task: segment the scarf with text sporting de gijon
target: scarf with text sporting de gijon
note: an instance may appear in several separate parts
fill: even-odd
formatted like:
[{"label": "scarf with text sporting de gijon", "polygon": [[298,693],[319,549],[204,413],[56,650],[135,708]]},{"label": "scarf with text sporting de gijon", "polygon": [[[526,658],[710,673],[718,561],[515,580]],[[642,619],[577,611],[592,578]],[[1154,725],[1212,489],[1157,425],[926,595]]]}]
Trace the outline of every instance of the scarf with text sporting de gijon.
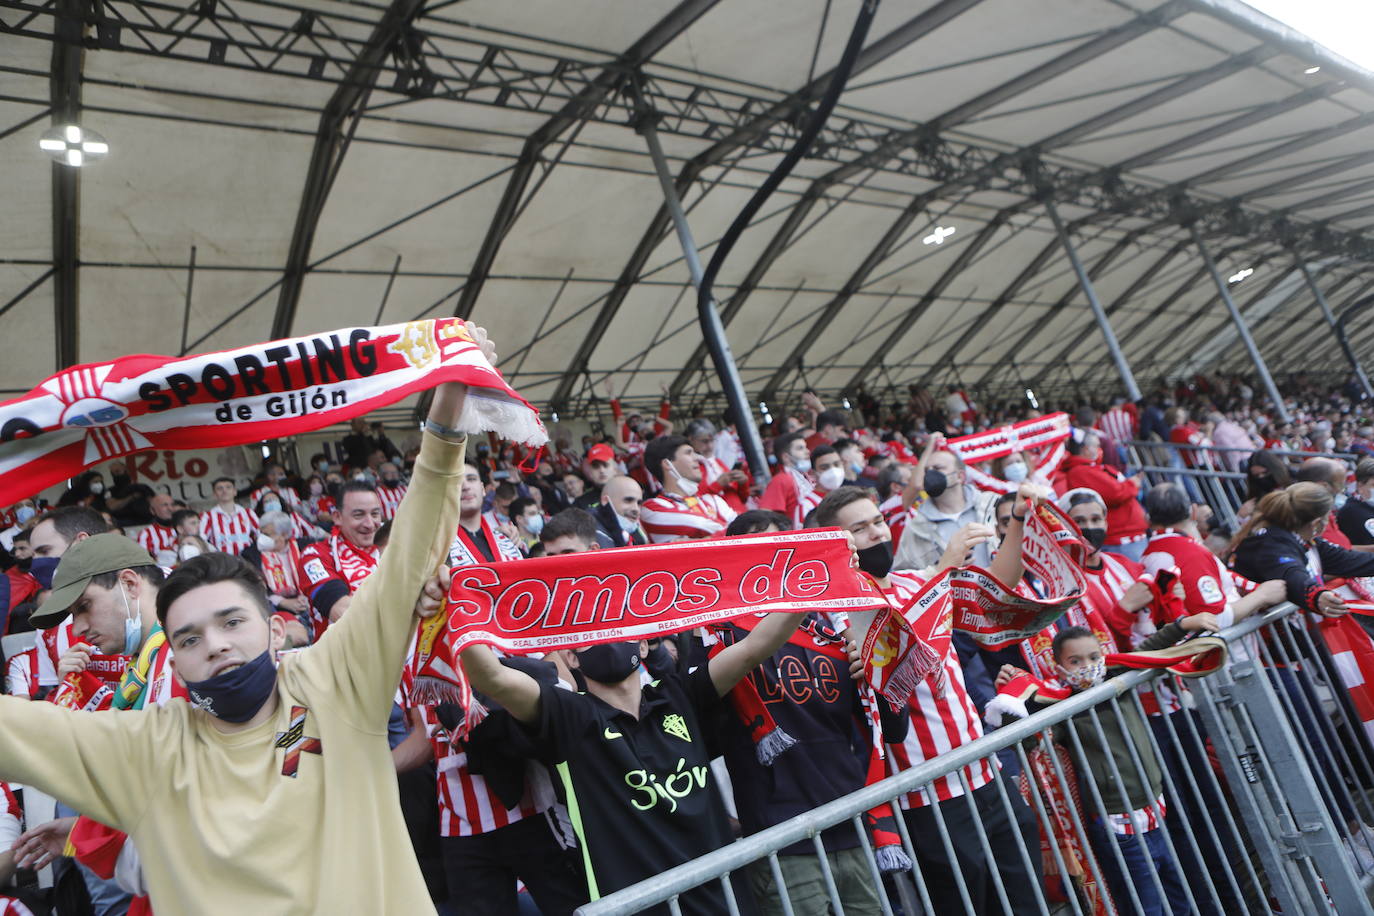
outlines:
[{"label": "scarf with text sporting de gijon", "polygon": [[447,381],[465,382],[470,390],[457,428],[470,433],[494,431],[509,439],[537,446],[548,440],[537,410],[513,390],[485,357],[461,318],[442,318],[376,327],[353,327],[192,356],[130,355],[108,362],[76,366],[57,372],[26,394],[0,404],[0,506],[10,504],[113,458],[149,449],[199,449],[237,445],[296,435],[340,423]]}]

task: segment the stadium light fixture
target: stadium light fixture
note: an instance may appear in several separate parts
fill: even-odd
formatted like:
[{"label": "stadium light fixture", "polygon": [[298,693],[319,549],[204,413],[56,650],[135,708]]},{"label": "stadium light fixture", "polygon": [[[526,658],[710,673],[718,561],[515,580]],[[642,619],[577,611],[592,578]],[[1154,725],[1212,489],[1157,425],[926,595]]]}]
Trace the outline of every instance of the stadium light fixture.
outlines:
[{"label": "stadium light fixture", "polygon": [[96,132],[74,124],[54,126],[43,134],[39,141],[39,147],[59,164],[75,167],[80,167],[105,157],[109,152],[109,146],[105,138]]},{"label": "stadium light fixture", "polygon": [[931,234],[923,238],[923,244],[928,245],[938,245],[943,243],[945,239],[956,233],[956,227],[936,227]]},{"label": "stadium light fixture", "polygon": [[848,398],[842,398],[842,404],[843,408],[847,410],[851,409],[851,405]]},{"label": "stadium light fixture", "polygon": [[1237,284],[1246,279],[1254,273],[1254,269],[1250,268],[1246,268],[1236,272],[1228,278],[1228,283]]},{"label": "stadium light fixture", "polygon": [[1028,401],[1034,409],[1039,409],[1040,405],[1032,389],[1026,388],[1024,392]]},{"label": "stadium light fixture", "polygon": [[556,410],[551,412],[551,418],[552,422],[557,423],[559,422],[559,416]]},{"label": "stadium light fixture", "polygon": [[1313,75],[1321,71],[1321,66],[1312,66],[1307,68],[1303,71],[1305,75]]}]

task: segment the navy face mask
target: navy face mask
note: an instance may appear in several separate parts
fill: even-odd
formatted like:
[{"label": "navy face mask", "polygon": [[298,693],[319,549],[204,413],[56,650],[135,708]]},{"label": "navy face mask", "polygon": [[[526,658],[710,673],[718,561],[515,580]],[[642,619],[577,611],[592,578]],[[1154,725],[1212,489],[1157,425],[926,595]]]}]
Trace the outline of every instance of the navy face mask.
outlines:
[{"label": "navy face mask", "polygon": [[29,571],[44,589],[52,590],[53,576],[61,558],[49,557],[33,557]]},{"label": "navy face mask", "polygon": [[277,676],[277,669],[270,648],[248,663],[205,680],[186,683],[187,690],[194,705],[227,722],[240,723],[248,721],[261,709],[273,692]]}]

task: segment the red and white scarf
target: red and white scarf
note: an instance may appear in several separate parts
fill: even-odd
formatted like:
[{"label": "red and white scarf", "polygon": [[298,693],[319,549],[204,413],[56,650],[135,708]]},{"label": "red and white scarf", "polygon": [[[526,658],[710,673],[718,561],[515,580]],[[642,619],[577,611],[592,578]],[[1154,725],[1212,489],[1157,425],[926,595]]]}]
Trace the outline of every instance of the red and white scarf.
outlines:
[{"label": "red and white scarf", "polygon": [[1071,424],[1067,414],[1059,412],[979,433],[955,438],[947,441],[947,448],[961,458],[965,463],[968,480],[980,489],[1003,493],[1015,492],[1019,483],[1003,480],[978,467],[981,463],[1008,456],[1015,452],[1028,452],[1032,455],[1037,473],[1048,478],[1058,467],[1065,455],[1064,443],[1071,433]]},{"label": "red and white scarf", "polygon": [[299,592],[297,573],[301,552],[294,540],[289,540],[285,555],[275,551],[261,551],[261,566],[270,593],[276,595],[291,595]]},{"label": "red and white scarf", "polygon": [[541,446],[548,438],[536,410],[514,391],[490,364],[459,318],[442,318],[377,327],[354,327],[189,357],[137,355],[62,370],[26,394],[0,404],[0,506],[10,504],[112,458],[147,449],[213,448],[292,436],[355,418],[445,381],[465,382],[470,388],[458,428],[471,433],[498,430],[507,438]]},{"label": "red and white scarf", "polygon": [[333,561],[333,569],[346,580],[350,593],[355,592],[374,571],[379,560],[381,551],[375,545],[364,550],[354,545],[340,534],[334,534],[328,539],[327,548]]}]

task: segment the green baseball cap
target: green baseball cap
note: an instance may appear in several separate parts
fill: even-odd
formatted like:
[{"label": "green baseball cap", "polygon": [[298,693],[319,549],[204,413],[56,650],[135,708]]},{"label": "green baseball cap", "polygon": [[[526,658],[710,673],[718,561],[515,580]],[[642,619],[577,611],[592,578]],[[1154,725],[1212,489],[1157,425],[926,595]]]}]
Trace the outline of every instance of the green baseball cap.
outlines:
[{"label": "green baseball cap", "polygon": [[141,547],[124,535],[112,532],[92,536],[74,542],[62,556],[53,576],[53,588],[46,599],[31,615],[30,622],[37,629],[52,627],[62,622],[71,607],[82,595],[93,577],[126,569],[155,565],[153,558]]}]

